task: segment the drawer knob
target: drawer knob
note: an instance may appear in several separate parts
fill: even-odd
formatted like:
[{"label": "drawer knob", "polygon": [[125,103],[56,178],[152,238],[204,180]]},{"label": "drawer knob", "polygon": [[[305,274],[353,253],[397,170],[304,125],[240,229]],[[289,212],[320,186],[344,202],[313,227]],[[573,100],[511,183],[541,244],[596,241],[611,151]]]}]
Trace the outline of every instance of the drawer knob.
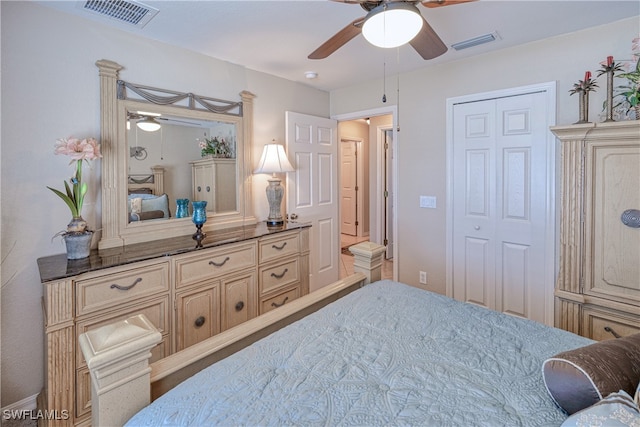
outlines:
[{"label": "drawer knob", "polygon": [[201,186],[197,186],[197,191],[200,192],[201,190]]},{"label": "drawer knob", "polygon": [[244,303],[245,302],[242,301],[238,302],[235,306],[235,310],[239,312],[240,311],[244,308]]},{"label": "drawer knob", "polygon": [[288,298],[288,296],[286,297],[285,298],[281,304],[277,304],[276,302],[272,302],[271,306],[278,308],[276,307],[280,307],[282,306],[287,302]]},{"label": "drawer knob", "polygon": [[603,328],[605,331],[610,333],[616,338],[621,338],[621,336],[617,333],[611,327],[607,326]]},{"label": "drawer knob", "polygon": [[273,249],[280,250],[284,249],[284,248],[287,244],[287,242],[284,242],[281,246],[273,245],[272,246]]},{"label": "drawer knob", "polygon": [[209,262],[209,266],[210,265],[217,267],[221,267],[227,263],[230,259],[231,258],[227,256],[222,262],[218,263],[217,263],[214,261],[213,260]]},{"label": "drawer knob", "polygon": [[142,278],[137,278],[131,285],[127,286],[122,286],[117,284],[113,284],[109,287],[112,289],[117,289],[123,291],[127,291],[131,289],[135,286],[142,281]]},{"label": "drawer knob", "polygon": [[206,320],[204,316],[201,316],[197,318],[194,323],[196,328],[198,328],[204,325],[205,321]]},{"label": "drawer knob", "polygon": [[288,268],[284,268],[286,269],[280,274],[279,275],[275,273],[271,273],[271,277],[273,277],[279,279],[283,278],[288,271]]},{"label": "drawer knob", "polygon": [[210,186],[206,186],[206,191],[208,192],[212,191],[211,190]]}]

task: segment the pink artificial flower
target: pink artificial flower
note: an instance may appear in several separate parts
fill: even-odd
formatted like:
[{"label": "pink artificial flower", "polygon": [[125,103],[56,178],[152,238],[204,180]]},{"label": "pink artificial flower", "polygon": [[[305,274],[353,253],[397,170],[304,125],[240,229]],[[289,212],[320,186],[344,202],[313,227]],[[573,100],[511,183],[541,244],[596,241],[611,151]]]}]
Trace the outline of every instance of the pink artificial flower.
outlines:
[{"label": "pink artificial flower", "polygon": [[639,37],[632,39],[632,49],[631,49],[634,54],[640,54],[640,37]]},{"label": "pink artificial flower", "polygon": [[55,147],[54,154],[62,154],[70,156],[71,158],[70,164],[78,160],[93,160],[97,158],[101,158],[102,156],[100,152],[100,145],[95,138],[89,138],[80,140],[76,138],[71,137],[64,139],[57,139]]}]

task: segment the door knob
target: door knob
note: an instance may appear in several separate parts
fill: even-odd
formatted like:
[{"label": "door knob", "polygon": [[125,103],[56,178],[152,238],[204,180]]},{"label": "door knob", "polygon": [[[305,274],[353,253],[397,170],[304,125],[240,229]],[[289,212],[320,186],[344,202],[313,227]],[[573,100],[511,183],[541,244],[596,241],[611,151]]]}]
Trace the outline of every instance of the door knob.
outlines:
[{"label": "door knob", "polygon": [[474,225],[474,229],[477,230],[475,231],[480,230],[480,226],[476,225],[475,227]]},{"label": "door knob", "polygon": [[295,221],[298,217],[299,216],[295,213],[293,213],[290,215],[291,221]]}]

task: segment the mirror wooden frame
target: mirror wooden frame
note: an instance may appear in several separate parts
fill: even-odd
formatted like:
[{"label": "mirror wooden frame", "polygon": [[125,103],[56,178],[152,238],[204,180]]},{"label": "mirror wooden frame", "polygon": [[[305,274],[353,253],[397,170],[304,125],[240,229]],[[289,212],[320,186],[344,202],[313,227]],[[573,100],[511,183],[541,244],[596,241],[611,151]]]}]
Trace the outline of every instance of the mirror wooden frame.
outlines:
[{"label": "mirror wooden frame", "polygon": [[103,59],[95,63],[99,69],[101,113],[102,189],[102,233],[98,248],[103,249],[120,247],[130,244],[149,242],[156,240],[194,234],[195,228],[190,218],[151,221],[129,222],[127,212],[128,199],[127,192],[127,177],[128,145],[126,137],[127,109],[139,108],[141,103],[148,107],[152,104],[154,111],[206,120],[234,122],[238,133],[236,150],[238,187],[237,211],[216,214],[209,212],[204,228],[205,232],[253,224],[258,222],[253,214],[251,187],[252,168],[251,147],[253,131],[253,101],[254,95],[246,91],[241,92],[242,116],[221,114],[199,109],[189,109],[173,105],[160,105],[143,101],[124,100],[118,98],[118,86],[119,72],[123,67],[115,62]]}]

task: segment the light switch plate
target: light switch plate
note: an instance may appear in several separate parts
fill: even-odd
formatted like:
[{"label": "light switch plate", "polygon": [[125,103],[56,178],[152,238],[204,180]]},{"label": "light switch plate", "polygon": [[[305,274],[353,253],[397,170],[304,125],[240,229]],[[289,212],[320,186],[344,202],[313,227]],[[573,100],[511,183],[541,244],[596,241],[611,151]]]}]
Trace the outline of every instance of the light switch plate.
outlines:
[{"label": "light switch plate", "polygon": [[436,208],[437,204],[435,196],[420,196],[420,207],[423,208]]}]

